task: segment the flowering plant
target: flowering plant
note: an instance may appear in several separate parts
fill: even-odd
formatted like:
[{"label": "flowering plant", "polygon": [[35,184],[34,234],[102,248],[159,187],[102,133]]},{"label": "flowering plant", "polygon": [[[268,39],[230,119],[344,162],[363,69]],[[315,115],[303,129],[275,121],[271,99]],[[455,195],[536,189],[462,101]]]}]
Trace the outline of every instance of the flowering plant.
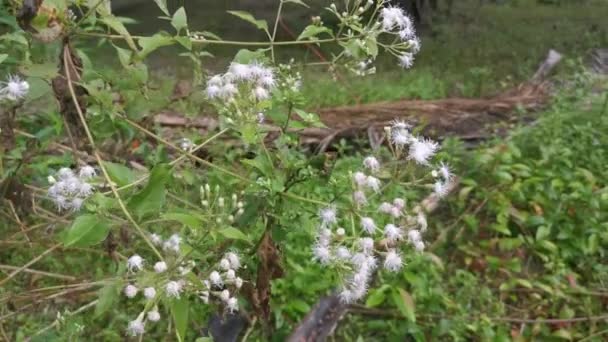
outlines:
[{"label": "flowering plant", "polygon": [[[320,223],[311,257],[342,275],[341,299],[349,303],[363,298],[379,265],[391,272],[400,271],[410,250],[423,251],[427,219],[417,189],[430,190],[437,198],[446,195],[453,175],[446,165],[432,162],[439,144],[413,134],[410,126],[400,120],[385,129],[388,149],[364,159],[362,168],[334,178],[347,180],[347,197],[337,188],[334,200],[327,201],[294,191],[294,185],[325,174],[319,160],[297,148],[297,129],[323,126],[317,116],[302,109],[300,67],[295,61],[281,63],[274,50],[287,45],[336,44],[340,49],[326,65],[331,73],[341,68],[362,76],[375,72],[373,64],[381,49],[395,56],[402,67],[410,68],[420,47],[411,19],[402,10],[383,1],[353,0],[331,5],[325,10],[339,22],[335,27],[327,26],[316,16],[295,41],[277,41],[278,20],[287,6],[307,6],[301,0],[280,0],[273,31],[266,22],[240,10],[229,12],[267,34],[268,42],[239,42],[223,40],[211,32],[191,32],[184,7],[170,13],[164,1],[155,1],[176,32],[160,32],[149,37],[131,36],[121,20],[111,13],[109,3],[56,0],[34,5],[13,1],[12,8],[21,28],[3,36],[2,45],[14,47],[10,75],[0,89],[1,106],[13,112],[29,107],[28,91],[40,93],[38,78],[50,83],[58,104],[57,131],[39,133],[66,153],[48,165],[53,171],[42,177],[39,170],[20,180],[28,184],[38,216],[32,214],[32,221],[64,223],[53,238],[60,241],[50,249],[93,248],[103,242],[117,266],[104,280],[89,281],[86,286],[99,287],[99,298],[73,312],[95,307],[97,316],[105,313],[116,303],[129,305],[129,318],[123,327],[129,335],[143,335],[151,326],[162,324],[165,316],[173,319],[165,324],[181,341],[197,333],[188,331],[188,312],[204,306],[203,312],[230,315],[246,309],[262,320],[269,321],[270,281],[280,273],[279,249],[271,234],[278,225],[276,217],[287,201],[318,208]],[[151,86],[144,58],[162,46],[177,45],[185,50],[181,55],[193,63],[194,83],[218,112],[220,130],[207,138],[183,139],[175,143],[145,125],[146,113],[142,114],[142,98],[151,101],[158,95]],[[93,56],[75,45],[80,39],[111,40],[126,77],[116,80],[94,68]],[[151,139],[159,147],[154,158],[150,150],[134,148],[146,165],[137,164],[137,171],[122,164],[122,157],[112,155],[106,143],[126,136]],[[259,50],[240,50],[223,74],[204,76],[201,59],[209,54],[203,49],[215,45],[241,45]],[[213,161],[201,157],[199,151],[230,135],[241,142],[242,149]],[[60,42],[59,69],[52,62],[40,66],[30,60],[28,52],[33,46]],[[2,119],[13,145],[22,152],[27,144],[13,134],[14,115]],[[7,164],[14,172],[27,166],[10,158]],[[59,317],[37,333],[62,325]],[[269,138],[272,131],[280,133],[274,140]],[[32,123],[17,116],[19,122]]]}]

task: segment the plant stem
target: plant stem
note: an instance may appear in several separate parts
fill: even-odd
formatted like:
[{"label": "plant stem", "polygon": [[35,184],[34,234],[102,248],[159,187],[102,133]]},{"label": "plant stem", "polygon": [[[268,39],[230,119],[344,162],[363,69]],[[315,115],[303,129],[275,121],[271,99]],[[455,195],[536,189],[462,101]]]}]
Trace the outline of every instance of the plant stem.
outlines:
[{"label": "plant stem", "polygon": [[272,35],[271,38],[271,44],[272,42],[271,49],[271,53],[272,63],[276,63],[275,59],[274,44],[276,37],[278,27],[280,18],[281,16],[283,5],[283,0],[280,0],[279,5],[276,16]]}]

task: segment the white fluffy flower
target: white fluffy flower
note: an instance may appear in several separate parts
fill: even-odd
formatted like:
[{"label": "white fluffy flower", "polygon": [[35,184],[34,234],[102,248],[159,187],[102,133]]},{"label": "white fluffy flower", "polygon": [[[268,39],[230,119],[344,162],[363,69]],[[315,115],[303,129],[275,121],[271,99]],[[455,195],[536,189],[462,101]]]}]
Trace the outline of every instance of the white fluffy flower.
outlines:
[{"label": "white fluffy flower", "polygon": [[395,28],[402,28],[412,25],[411,20],[404,12],[401,8],[390,6],[382,9],[380,13],[382,27],[386,31],[390,31]]},{"label": "white fluffy flower", "polygon": [[425,246],[424,242],[420,240],[415,242],[414,243],[414,248],[417,250],[415,251],[422,252],[424,250]]},{"label": "white fluffy flower", "polygon": [[237,63],[231,63],[230,67],[229,68],[229,72],[233,74],[236,79],[247,80],[253,77],[252,70],[250,66],[245,64]]},{"label": "white fluffy flower", "polygon": [[393,224],[387,224],[384,229],[384,233],[385,237],[391,241],[394,241],[399,240],[403,238],[403,235],[401,229]]},{"label": "white fluffy flower", "polygon": [[150,235],[150,239],[151,241],[154,245],[158,245],[162,244],[162,239],[159,234],[154,233]]},{"label": "white fluffy flower", "polygon": [[390,214],[392,210],[393,206],[393,205],[387,202],[383,202],[379,207],[378,211],[382,213]]},{"label": "white fluffy flower", "polygon": [[413,229],[408,231],[408,237],[409,241],[413,243],[422,239],[421,233],[419,230]]},{"label": "white fluffy flower", "polygon": [[218,85],[208,85],[206,89],[206,94],[209,99],[213,99],[221,95],[222,91],[222,87],[221,89]]},{"label": "white fluffy flower", "polygon": [[136,296],[138,292],[138,288],[136,286],[129,284],[124,289],[124,293],[126,297],[131,298],[135,297]]},{"label": "white fluffy flower", "polygon": [[222,84],[222,79],[221,75],[215,75],[209,79],[207,83],[209,85],[215,85],[217,86]]},{"label": "white fluffy flower", "polygon": [[337,259],[342,260],[348,260],[351,256],[351,254],[347,248],[343,246],[339,246],[335,251],[335,255]]},{"label": "white fluffy flower", "polygon": [[412,67],[414,62],[414,56],[412,53],[406,52],[401,55],[398,58],[400,66],[406,69],[408,69]]},{"label": "white fluffy flower", "polygon": [[384,266],[384,268],[390,271],[395,272],[401,269],[403,262],[401,257],[398,253],[393,250],[389,250],[385,257]]},{"label": "white fluffy flower", "polygon": [[414,139],[412,144],[410,145],[409,154],[408,158],[413,160],[422,165],[428,165],[430,158],[435,154],[438,149],[438,144],[431,140],[422,138],[424,139]]},{"label": "white fluffy flower", "polygon": [[328,208],[321,209],[319,213],[319,214],[321,221],[322,226],[324,227],[328,226],[337,222],[337,213],[335,207],[326,207]]},{"label": "white fluffy flower", "polygon": [[227,310],[232,313],[233,312],[238,310],[238,300],[234,297],[233,297],[229,299],[226,304],[227,304]]},{"label": "white fluffy flower", "polygon": [[355,253],[351,258],[351,263],[358,268],[365,267],[363,266],[367,266],[367,258],[366,254],[359,252],[360,253]]},{"label": "white fluffy flower", "polygon": [[12,101],[16,101],[21,99],[25,97],[29,90],[29,83],[23,80],[17,76],[9,76],[8,81],[0,83],[3,87],[0,90],[0,100],[4,98]]},{"label": "white fluffy flower", "polygon": [[360,246],[363,251],[367,253],[373,251],[374,245],[374,241],[372,238],[366,237],[364,238],[360,238],[359,241]]},{"label": "white fluffy flower", "polygon": [[356,185],[361,186],[362,186],[366,185],[367,181],[367,176],[362,172],[355,172],[353,176],[353,179]]},{"label": "white fluffy flower", "polygon": [[443,162],[441,162],[438,170],[440,175],[441,175],[446,182],[450,181],[453,177],[453,175],[448,165]]},{"label": "white fluffy flower", "polygon": [[132,272],[141,270],[143,267],[143,262],[144,262],[143,258],[136,254],[132,256],[127,260],[127,266],[128,270]]},{"label": "white fluffy flower", "polygon": [[172,234],[169,239],[163,243],[163,249],[166,250],[170,250],[176,253],[179,253],[180,248],[181,238],[178,234]]},{"label": "white fluffy flower", "polygon": [[425,232],[428,226],[427,222],[426,217],[423,212],[419,212],[417,215],[417,223],[420,228],[420,230],[421,232]]},{"label": "white fluffy flower", "polygon": [[264,87],[258,86],[253,90],[253,94],[257,100],[261,101],[264,100],[268,99],[270,96],[269,92]]},{"label": "white fluffy flower", "polygon": [[154,287],[145,287],[143,293],[144,293],[144,297],[148,299],[153,299],[156,295],[156,291]]},{"label": "white fluffy flower", "polygon": [[370,234],[373,234],[376,228],[376,225],[373,219],[369,217],[362,217],[361,219],[361,223],[362,229],[366,232]]},{"label": "white fluffy flower", "polygon": [[229,290],[226,289],[222,291],[221,292],[219,296],[219,297],[222,301],[227,302],[230,298],[230,294]]},{"label": "white fluffy flower", "polygon": [[407,42],[409,46],[411,51],[415,54],[419,52],[421,48],[421,44],[419,39],[414,37],[415,38],[408,39]]},{"label": "white fluffy flower", "polygon": [[141,335],[145,332],[145,328],[144,323],[141,317],[138,317],[138,318],[128,323],[127,331],[130,336],[134,336]]},{"label": "white fluffy flower", "polygon": [[366,168],[370,169],[372,172],[376,172],[379,170],[380,166],[380,165],[378,161],[375,157],[371,156],[369,156],[364,159],[363,164]]},{"label": "white fluffy flower", "polygon": [[434,185],[434,192],[437,196],[441,198],[445,197],[448,193],[448,185],[447,181],[446,183],[440,181],[436,181]]},{"label": "white fluffy flower", "polygon": [[390,210],[390,215],[395,218],[399,218],[401,215],[401,210],[400,208],[396,206],[392,206]]},{"label": "white fluffy flower", "polygon": [[235,287],[238,289],[240,289],[241,288],[243,284],[243,280],[239,277],[237,277],[234,282]]},{"label": "white fluffy flower", "polygon": [[348,304],[352,303],[355,299],[355,297],[353,293],[350,289],[346,288],[343,288],[341,292],[339,294],[340,301],[343,303]]},{"label": "white fluffy flower", "polygon": [[156,310],[152,310],[147,313],[147,319],[152,322],[156,322],[160,320],[160,315],[158,311]]},{"label": "white fluffy flower", "polygon": [[156,273],[161,273],[166,271],[167,270],[167,266],[166,262],[162,261],[158,261],[160,262],[156,262],[154,266],[154,269]]},{"label": "white fluffy flower", "polygon": [[216,271],[212,271],[209,276],[209,280],[211,283],[212,284],[216,286],[221,286],[223,283],[223,281],[220,274]]},{"label": "white fluffy flower", "polygon": [[219,96],[225,99],[229,99],[233,97],[234,95],[238,93],[238,90],[236,86],[232,83],[225,83],[219,90]]},{"label": "white fluffy flower", "polygon": [[358,190],[353,193],[353,199],[356,204],[360,206],[367,204],[367,198],[364,191],[362,191]]},{"label": "white fluffy flower", "polygon": [[345,229],[340,227],[336,231],[336,235],[340,237],[341,237],[345,235]]},{"label": "white fluffy flower", "polygon": [[[402,41],[406,41],[408,42],[414,39],[416,34],[415,29],[413,25],[408,25],[399,30],[398,34],[400,38]],[[414,52],[415,53],[413,48],[412,48],[412,52]],[[410,49],[412,46],[410,44]]]},{"label": "white fluffy flower", "polygon": [[405,129],[393,129],[391,133],[391,142],[395,145],[400,147],[409,144],[411,140],[411,136],[409,132]]},{"label": "white fluffy flower", "polygon": [[393,204],[395,208],[396,207],[401,210],[404,208],[406,203],[404,199],[400,198],[396,198],[393,200]]},{"label": "white fluffy flower", "polygon": [[170,281],[166,284],[165,288],[166,294],[169,297],[179,298],[180,294],[182,290],[182,286],[180,282],[174,281]]},{"label": "white fluffy flower", "polygon": [[81,167],[79,171],[79,177],[83,179],[86,179],[94,177],[96,174],[96,172],[94,168],[88,165],[84,165],[86,166]]},{"label": "white fluffy flower", "polygon": [[236,270],[238,270],[241,266],[240,260],[237,254],[233,252],[229,252],[224,256],[229,260],[230,264],[230,268]]},{"label": "white fluffy flower", "polygon": [[368,176],[366,180],[366,185],[374,191],[377,192],[379,192],[381,185],[381,184],[380,180],[372,176]]},{"label": "white fluffy flower", "polygon": [[226,270],[230,269],[230,263],[228,259],[224,258],[222,259],[221,259],[219,264],[221,269]]},{"label": "white fluffy flower", "polygon": [[328,247],[320,244],[316,244],[313,248],[313,253],[314,259],[318,260],[321,264],[328,264],[331,260],[331,253]]},{"label": "white fluffy flower", "polygon": [[231,281],[235,279],[236,275],[235,271],[231,269],[229,269],[228,271],[227,269],[225,276],[228,281]]}]

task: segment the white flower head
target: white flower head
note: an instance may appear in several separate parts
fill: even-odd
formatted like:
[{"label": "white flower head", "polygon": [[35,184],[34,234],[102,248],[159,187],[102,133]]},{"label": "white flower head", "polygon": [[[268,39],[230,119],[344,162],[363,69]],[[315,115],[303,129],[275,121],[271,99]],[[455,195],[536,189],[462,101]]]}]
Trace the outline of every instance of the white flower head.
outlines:
[{"label": "white flower head", "polygon": [[88,179],[93,177],[96,175],[96,171],[95,170],[92,166],[86,165],[82,167],[81,167],[79,171],[79,177],[82,179]]},{"label": "white flower head", "polygon": [[400,66],[406,69],[408,69],[412,67],[414,62],[414,56],[412,53],[406,52],[401,55],[398,58]]},{"label": "white flower head", "polygon": [[14,75],[10,75],[7,82],[0,82],[3,87],[0,90],[0,99],[5,98],[12,101],[16,101],[20,100],[26,96],[29,91],[29,83],[23,80],[18,76]]},{"label": "white flower head", "polygon": [[228,299],[226,308],[227,308],[228,311],[232,313],[233,312],[238,310],[238,302],[237,298],[233,297],[229,299]]},{"label": "white flower head", "polygon": [[425,245],[423,241],[419,240],[419,241],[414,242],[414,248],[417,250],[415,251],[421,252],[425,249]]},{"label": "white flower head", "polygon": [[441,181],[436,181],[434,184],[434,193],[440,198],[441,198],[445,197],[448,193],[449,191],[447,182],[445,183]]},{"label": "white flower head", "polygon": [[419,230],[413,229],[408,231],[408,240],[413,243],[417,241],[421,241],[422,237],[421,233]]},{"label": "white flower head", "polygon": [[143,267],[143,262],[144,262],[143,258],[136,254],[132,256],[127,260],[127,269],[132,272],[138,271],[142,269]]},{"label": "white flower head", "polygon": [[[408,43],[416,38],[416,34],[415,29],[413,25],[408,25],[399,30],[398,34],[401,40],[403,41],[407,41]],[[412,52],[416,53],[417,51],[414,52],[414,50],[410,44],[410,48],[412,48]]]},{"label": "white flower head", "polygon": [[319,244],[316,244],[313,248],[313,253],[314,259],[321,263],[322,264],[329,264],[331,260],[331,254],[330,250],[327,246]]},{"label": "white flower head", "polygon": [[128,284],[124,289],[124,293],[127,298],[133,298],[137,295],[138,291],[138,288],[135,286],[131,284]]},{"label": "white flower head", "polygon": [[230,298],[230,294],[229,290],[225,289],[220,294],[220,296],[219,296],[222,301],[227,302]]},{"label": "white flower head", "polygon": [[270,98],[270,94],[269,93],[264,87],[258,86],[259,87],[254,88],[253,93],[254,97],[259,101],[262,101],[267,99]]},{"label": "white flower head", "polygon": [[156,295],[156,291],[154,287],[145,287],[143,293],[144,293],[144,297],[148,299],[153,299]]},{"label": "white flower head", "polygon": [[342,246],[341,246],[336,249],[335,254],[336,258],[340,260],[347,260],[351,257],[351,253],[350,252],[346,247]]},{"label": "white flower head", "polygon": [[142,335],[145,331],[145,326],[143,321],[141,317],[138,317],[138,318],[128,323],[127,332],[130,336],[135,336]]},{"label": "white flower head", "polygon": [[324,227],[337,223],[337,212],[335,208],[336,207],[331,206],[320,210],[319,214],[321,221],[322,226]]},{"label": "white flower head", "polygon": [[406,203],[404,199],[400,198],[395,198],[393,201],[393,206],[396,207],[401,210],[404,208]]},{"label": "white flower head", "polygon": [[226,83],[220,88],[219,92],[219,96],[225,99],[231,99],[234,95],[238,93],[238,90],[236,86],[232,83]]},{"label": "white flower head", "polygon": [[340,237],[343,237],[344,236],[346,232],[345,233],[345,229],[340,227],[336,231],[336,235]]},{"label": "white flower head", "polygon": [[221,286],[223,283],[223,281],[220,274],[216,271],[212,271],[209,276],[209,280],[213,286]]},{"label": "white flower head", "polygon": [[391,241],[395,241],[400,240],[404,237],[403,236],[401,229],[393,224],[387,224],[384,229],[384,233],[385,237]]},{"label": "white flower head", "polygon": [[162,244],[162,239],[159,234],[154,233],[150,235],[150,239],[153,244],[158,246]]},{"label": "white flower head", "polygon": [[236,274],[234,270],[230,269],[226,271],[225,277],[228,281],[232,281],[235,280],[236,276]]},{"label": "white flower head", "polygon": [[408,38],[407,42],[409,46],[411,51],[415,54],[419,52],[421,48],[421,44],[419,39],[415,37],[413,37],[409,39]]},{"label": "white flower head", "polygon": [[228,259],[224,258],[222,259],[221,259],[219,264],[221,269],[223,270],[227,270],[230,269],[230,263]]},{"label": "white flower head", "polygon": [[372,176],[368,176],[366,180],[366,185],[374,191],[377,192],[381,191],[380,190],[381,184],[380,180]]},{"label": "white flower head", "polygon": [[400,217],[402,213],[400,208],[396,206],[392,206],[389,214],[394,218],[398,218]]},{"label": "white flower head", "polygon": [[417,215],[417,223],[420,228],[421,233],[422,232],[425,232],[427,229],[428,225],[425,214],[421,212],[420,211]]},{"label": "white flower head", "polygon": [[222,79],[221,75],[214,75],[208,80],[207,84],[209,85],[213,85],[218,86],[222,84]]},{"label": "white flower head", "polygon": [[439,147],[437,143],[431,140],[422,138],[424,139],[415,139],[410,146],[408,158],[413,160],[419,164],[424,165],[428,165],[430,158],[435,154]]},{"label": "white flower head", "polygon": [[363,164],[366,168],[370,169],[372,172],[376,172],[379,170],[380,166],[380,164],[376,158],[372,156],[369,156],[364,159]]},{"label": "white flower head", "polygon": [[240,289],[241,288],[243,284],[243,280],[239,277],[237,277],[234,282],[235,287],[238,289]]},{"label": "white flower head", "polygon": [[399,147],[401,147],[410,143],[411,141],[411,134],[405,129],[393,129],[391,133],[391,142],[395,145]]},{"label": "white flower head", "polygon": [[156,322],[160,320],[161,317],[160,316],[159,312],[156,310],[152,310],[147,313],[147,319],[152,322]]},{"label": "white flower head", "polygon": [[373,219],[369,217],[362,217],[361,219],[361,223],[362,229],[366,232],[370,234],[373,234],[376,229],[376,225]]},{"label": "white flower head", "polygon": [[353,179],[356,185],[361,186],[362,186],[366,185],[367,181],[367,176],[362,172],[355,172],[353,175]]},{"label": "white flower head", "polygon": [[453,175],[450,169],[449,165],[448,165],[443,162],[441,162],[438,171],[439,175],[447,182],[451,181],[453,177]]},{"label": "white flower head", "polygon": [[178,234],[172,234],[169,239],[163,243],[163,249],[172,251],[176,253],[179,253],[180,248],[181,238]]},{"label": "white flower head", "polygon": [[353,193],[353,199],[356,204],[360,206],[367,204],[367,198],[364,191],[358,190]]},{"label": "white flower head", "polygon": [[364,252],[369,253],[373,251],[374,247],[374,241],[372,238],[366,237],[365,238],[361,238],[359,239],[359,243],[361,248]]},{"label": "white flower head", "polygon": [[244,80],[248,80],[252,78],[255,75],[253,75],[251,67],[249,65],[238,63],[231,63],[230,67],[229,68],[229,72],[233,74],[236,79]]},{"label": "white flower head", "polygon": [[350,289],[346,288],[343,288],[341,292],[339,294],[340,301],[345,304],[349,304],[355,301],[355,297],[353,293]]},{"label": "white flower head", "polygon": [[392,250],[389,250],[385,257],[384,264],[384,268],[392,272],[395,272],[401,269],[403,262],[401,257],[398,253],[391,249]]},{"label": "white flower head", "polygon": [[392,210],[393,206],[393,205],[387,202],[383,202],[379,207],[378,211],[382,213],[390,214]]},{"label": "white flower head", "polygon": [[225,256],[227,258],[230,263],[230,268],[236,270],[238,270],[241,266],[240,260],[238,255],[236,253],[232,252],[228,252]]},{"label": "white flower head", "polygon": [[166,284],[165,289],[167,297],[179,298],[182,290],[182,285],[180,282],[174,281],[170,281]]},{"label": "white flower head", "polygon": [[161,273],[166,271],[167,270],[167,266],[166,262],[162,261],[158,261],[160,262],[156,262],[154,266],[154,269],[156,273]]},{"label": "white flower head", "polygon": [[222,93],[222,88],[219,87],[221,86],[215,85],[208,85],[206,89],[206,94],[209,99],[213,99],[221,95]]}]

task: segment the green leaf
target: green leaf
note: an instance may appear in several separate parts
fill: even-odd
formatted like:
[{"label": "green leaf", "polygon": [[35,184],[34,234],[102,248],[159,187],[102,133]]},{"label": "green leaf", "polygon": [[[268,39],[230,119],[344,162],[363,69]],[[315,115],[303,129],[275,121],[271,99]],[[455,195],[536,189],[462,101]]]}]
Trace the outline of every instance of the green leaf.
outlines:
[{"label": "green leaf", "polygon": [[99,243],[105,239],[110,230],[110,227],[107,222],[97,215],[85,214],[76,218],[64,237],[63,242],[65,246],[86,247]]},{"label": "green leaf", "polygon": [[171,45],[175,42],[173,38],[159,33],[157,33],[150,37],[142,37],[138,42],[142,49],[139,55],[142,59],[152,52],[161,47]]},{"label": "green leaf", "polygon": [[112,15],[102,18],[102,22],[103,22],[109,27],[125,38],[126,42],[133,51],[138,51],[137,47],[133,39],[128,31],[122,22],[118,20],[115,16]]},{"label": "green leaf", "polygon": [[396,291],[392,291],[393,296],[393,300],[395,303],[398,309],[403,315],[407,319],[412,322],[416,322],[415,311],[415,306],[414,301],[410,294],[402,288],[398,288]]},{"label": "green leaf", "polygon": [[188,299],[186,297],[182,297],[173,301],[171,308],[173,319],[175,324],[176,332],[179,341],[184,341],[188,321],[189,305]]},{"label": "green leaf", "polygon": [[369,296],[367,297],[365,305],[369,307],[376,307],[384,303],[386,299],[386,293],[385,289],[381,288],[370,292],[371,292]]},{"label": "green leaf", "polygon": [[268,25],[266,21],[264,20],[259,20],[254,18],[250,13],[243,11],[228,11],[228,13],[233,15],[256,26],[259,29],[263,30],[268,33]]},{"label": "green leaf", "polygon": [[292,3],[297,4],[303,6],[307,8],[309,8],[309,5],[308,5],[301,0],[283,0],[284,3]]},{"label": "green leaf", "polygon": [[48,63],[38,64],[31,64],[20,67],[20,72],[29,77],[34,77],[46,79],[50,79],[55,77],[58,73],[58,68],[56,63],[52,63]]},{"label": "green leaf", "polygon": [[174,14],[171,21],[171,24],[176,30],[179,33],[182,29],[187,27],[187,18],[186,13],[184,7],[180,7]]},{"label": "green leaf", "polygon": [[175,220],[192,229],[197,229],[201,227],[202,223],[201,218],[194,215],[195,214],[182,213],[172,212],[170,213],[166,213],[161,217],[168,220]]},{"label": "green leaf", "polygon": [[322,33],[326,33],[333,37],[333,33],[329,28],[322,26],[312,25],[308,25],[302,32],[297,39],[298,40],[303,40],[308,38],[312,38],[317,36]]},{"label": "green leaf", "polygon": [[188,50],[192,50],[192,42],[190,38],[186,36],[178,36],[173,38],[177,41],[177,42]]},{"label": "green leaf", "polygon": [[99,317],[105,313],[112,308],[119,297],[120,292],[120,288],[116,282],[106,285],[98,291],[98,301],[95,308],[94,317]]},{"label": "green leaf", "polygon": [[165,185],[170,176],[169,167],[165,164],[156,165],[151,172],[150,178],[145,188],[131,198],[128,205],[134,214],[140,219],[148,214],[159,212],[165,201]]},{"label": "green leaf", "polygon": [[551,234],[551,230],[549,227],[545,226],[540,226],[537,228],[536,235],[536,240],[539,241],[544,239]]},{"label": "green leaf", "polygon": [[264,54],[264,50],[260,49],[253,51],[245,49],[242,49],[238,51],[233,60],[235,62],[245,64],[249,64],[250,62],[263,60],[265,56]]},{"label": "green leaf", "polygon": [[7,59],[8,55],[9,54],[0,54],[0,64],[1,64]]},{"label": "green leaf", "polygon": [[170,16],[169,9],[168,11],[167,5],[167,1],[165,0],[154,0],[157,5],[159,8],[165,15]]},{"label": "green leaf", "polygon": [[123,165],[110,162],[104,162],[104,166],[109,175],[110,179],[119,186],[123,186],[132,183],[136,178],[132,170]]},{"label": "green leaf", "polygon": [[130,50],[124,49],[117,46],[113,44],[113,45],[117,52],[119,60],[121,64],[125,69],[130,67],[131,62],[131,58],[133,54],[134,53]]},{"label": "green leaf", "polygon": [[219,233],[226,238],[234,240],[240,240],[250,242],[250,240],[248,236],[247,236],[241,231],[233,227],[230,227],[219,230]]}]

